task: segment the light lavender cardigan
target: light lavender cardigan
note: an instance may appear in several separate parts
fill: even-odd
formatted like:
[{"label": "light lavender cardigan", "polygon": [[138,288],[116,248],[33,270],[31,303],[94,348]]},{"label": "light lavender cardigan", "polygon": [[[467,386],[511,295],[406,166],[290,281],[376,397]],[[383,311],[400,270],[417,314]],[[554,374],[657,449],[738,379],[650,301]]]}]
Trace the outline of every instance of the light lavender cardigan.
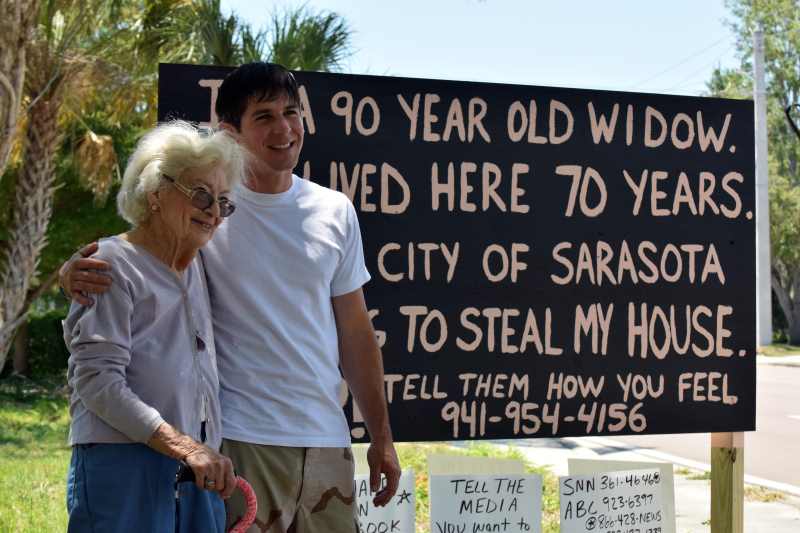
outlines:
[{"label": "light lavender cardigan", "polygon": [[69,444],[146,442],[164,420],[180,431],[200,441],[201,420],[206,420],[206,445],[218,450],[221,440],[219,386],[213,332],[205,276],[198,256],[179,277],[163,263],[143,249],[118,237],[100,240],[99,250],[94,257],[110,263],[113,282],[108,292],[94,296],[95,304],[86,308],[74,302],[64,323],[64,339],[71,354],[68,365],[68,381],[71,392],[70,407],[71,421]]}]

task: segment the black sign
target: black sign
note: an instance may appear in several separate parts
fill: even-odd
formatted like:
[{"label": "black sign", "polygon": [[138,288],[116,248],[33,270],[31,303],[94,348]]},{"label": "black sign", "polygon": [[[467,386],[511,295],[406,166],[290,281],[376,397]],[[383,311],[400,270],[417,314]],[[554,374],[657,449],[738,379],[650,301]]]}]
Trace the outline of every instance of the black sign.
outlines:
[{"label": "black sign", "polygon": [[[386,389],[395,439],[406,441],[755,430],[755,194],[753,105],[751,101],[386,77],[297,72],[307,132],[297,174],[348,194],[359,213],[367,265],[374,279],[364,288],[384,355]],[[159,85],[159,117],[214,123],[213,100],[226,68],[162,64]],[[347,406],[354,441],[364,436],[362,417]]]}]

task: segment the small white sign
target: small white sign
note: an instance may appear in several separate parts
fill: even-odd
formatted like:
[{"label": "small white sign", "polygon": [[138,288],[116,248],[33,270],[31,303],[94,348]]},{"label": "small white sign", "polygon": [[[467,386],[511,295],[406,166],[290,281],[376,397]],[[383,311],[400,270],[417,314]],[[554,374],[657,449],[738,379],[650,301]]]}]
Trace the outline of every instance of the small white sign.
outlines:
[{"label": "small white sign", "polygon": [[538,475],[504,475],[430,475],[430,505],[431,533],[477,533],[481,532],[526,533],[541,533],[542,478]]},{"label": "small white sign", "polygon": [[[355,475],[356,510],[360,533],[415,533],[415,521],[414,474],[413,470],[403,470],[401,475],[397,492],[387,505],[377,508],[372,501],[375,495],[370,489],[369,475]],[[382,489],[385,484],[385,478],[382,478]]]},{"label": "small white sign", "polygon": [[675,487],[673,471],[674,466],[672,463],[656,462],[608,460],[568,458],[568,472],[569,476],[586,475],[593,475],[603,472],[609,472],[651,469],[658,469],[662,475],[661,486],[661,496],[663,509],[662,522],[662,533],[676,533],[675,500]]},{"label": "small white sign", "polygon": [[560,503],[560,532],[565,533],[663,533],[662,475],[658,469],[646,469],[617,472],[598,473],[593,475],[561,477],[559,481]]}]

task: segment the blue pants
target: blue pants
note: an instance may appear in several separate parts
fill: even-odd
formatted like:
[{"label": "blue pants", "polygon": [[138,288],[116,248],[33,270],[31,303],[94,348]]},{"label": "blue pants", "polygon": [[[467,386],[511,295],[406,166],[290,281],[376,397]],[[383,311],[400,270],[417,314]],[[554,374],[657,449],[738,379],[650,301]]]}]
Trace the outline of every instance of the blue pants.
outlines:
[{"label": "blue pants", "polygon": [[[142,444],[93,444],[74,446],[68,473],[67,487],[68,533],[135,532],[176,533],[176,509],[174,493],[174,479],[179,465],[177,461],[157,452]],[[181,483],[179,490],[180,498],[180,533],[197,532],[224,533],[225,517],[224,505],[217,493],[198,489],[193,483]]]}]

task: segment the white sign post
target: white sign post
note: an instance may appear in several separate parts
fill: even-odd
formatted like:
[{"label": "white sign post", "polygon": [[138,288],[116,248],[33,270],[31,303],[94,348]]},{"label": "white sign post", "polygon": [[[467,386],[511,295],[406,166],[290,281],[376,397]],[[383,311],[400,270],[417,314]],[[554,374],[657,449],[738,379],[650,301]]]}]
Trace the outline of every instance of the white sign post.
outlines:
[{"label": "white sign post", "polygon": [[560,533],[604,533],[610,531],[617,533],[663,533],[664,515],[662,497],[662,476],[658,469],[647,469],[618,472],[599,473],[585,476],[567,476],[559,478],[560,506]]},{"label": "white sign post", "polygon": [[[397,492],[387,505],[382,507],[376,507],[372,501],[375,495],[370,489],[369,475],[355,475],[355,488],[357,515],[360,533],[415,533],[415,521],[414,474],[413,470],[403,470],[401,475]],[[385,478],[381,478],[382,484],[385,484]]]},{"label": "white sign post", "polygon": [[430,476],[431,533],[476,533],[480,532],[527,533],[541,533],[541,521],[542,480],[540,475],[434,475]]}]

